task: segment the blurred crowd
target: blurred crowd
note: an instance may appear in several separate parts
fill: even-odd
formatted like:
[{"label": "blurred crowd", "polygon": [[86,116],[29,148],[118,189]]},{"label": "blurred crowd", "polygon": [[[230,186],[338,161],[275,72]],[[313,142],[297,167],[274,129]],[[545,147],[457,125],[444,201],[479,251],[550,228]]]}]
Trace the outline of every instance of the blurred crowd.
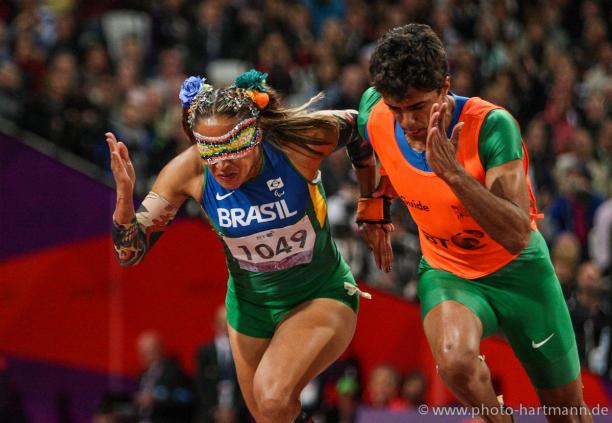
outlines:
[{"label": "blurred crowd", "polygon": [[[162,336],[154,331],[144,331],[137,339],[136,350],[140,358],[141,368],[137,392],[110,392],[102,398],[93,419],[93,423],[246,423],[253,422],[239,389],[227,332],[225,307],[221,306],[216,311],[214,321],[215,335],[212,341],[199,347],[194,355],[195,371],[193,375],[188,374],[181,366],[165,349]],[[402,375],[392,364],[381,363],[373,369],[365,381],[358,360],[346,354],[305,387],[300,396],[302,408],[313,415],[317,423],[355,423],[359,407],[365,406],[381,410],[401,411],[414,409],[425,402],[427,379],[420,371],[414,370]]]},{"label": "blurred crowd", "polygon": [[[288,105],[299,105],[320,91],[326,92],[320,108],[357,108],[362,93],[368,86],[368,59],[377,39],[392,27],[415,21],[431,24],[447,47],[454,93],[466,96],[479,96],[507,108],[519,121],[530,158],[530,175],[544,219],[539,221],[572,314],[583,366],[609,378],[612,374],[612,296],[610,288],[612,237],[612,119],[609,106],[612,95],[611,6],[609,0],[389,0],[383,1],[347,0],[109,0],[101,3],[72,0],[5,0],[0,3],[0,116],[99,166],[101,174],[108,176],[109,160],[103,133],[110,130],[128,145],[138,175],[137,192],[146,193],[157,173],[169,159],[190,145],[180,126],[179,86],[187,75],[206,75],[214,85],[229,84],[237,74],[252,67],[269,73],[268,82],[284,95]],[[391,274],[379,273],[353,222],[358,189],[345,153],[337,152],[324,163],[323,170],[330,220],[338,245],[359,279],[416,301],[416,271],[420,254],[416,228],[403,205],[395,202],[393,244],[396,258]]]}]

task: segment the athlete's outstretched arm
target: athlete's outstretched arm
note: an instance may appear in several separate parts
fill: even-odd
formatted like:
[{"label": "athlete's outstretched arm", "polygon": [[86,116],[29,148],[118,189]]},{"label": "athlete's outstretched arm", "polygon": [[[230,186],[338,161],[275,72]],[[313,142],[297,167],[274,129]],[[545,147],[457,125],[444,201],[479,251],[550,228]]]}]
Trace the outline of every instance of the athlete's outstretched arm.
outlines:
[{"label": "athlete's outstretched arm", "polygon": [[[335,151],[344,147],[356,171],[362,198],[372,197],[376,184],[376,173],[374,153],[370,144],[360,136],[357,127],[357,111],[349,110],[327,110],[319,112],[332,115],[338,119],[339,123],[337,131],[329,131],[323,135],[328,139],[329,143],[312,147],[320,153],[320,157],[313,157],[302,154],[290,149],[285,152],[296,167],[306,178],[311,179],[319,168],[321,160]],[[385,271],[390,270],[393,257],[389,233],[393,228],[392,224],[366,223],[361,227],[365,227],[366,231],[362,231],[368,245],[374,254],[378,268]]]},{"label": "athlete's outstretched arm", "polygon": [[172,221],[179,207],[188,196],[190,181],[189,172],[197,171],[197,168],[185,166],[186,162],[194,162],[190,158],[189,150],[171,161],[162,171],[156,181],[151,192],[146,196],[137,212],[134,211],[133,196],[135,177],[135,173],[129,157],[128,149],[122,142],[118,142],[113,134],[109,132],[106,137],[111,157],[111,167],[116,185],[117,201],[113,219],[112,237],[117,256],[121,265],[134,265],[141,261],[146,254],[163,233],[165,229]]},{"label": "athlete's outstretched arm", "polygon": [[358,133],[357,122],[358,114],[355,110],[336,111],[336,115],[341,121],[338,144],[337,148],[346,147],[347,153],[355,170],[360,190],[360,197],[357,209],[357,221],[362,235],[369,248],[373,253],[377,267],[384,272],[389,272],[392,266],[393,254],[390,234],[394,229],[389,217],[390,199],[385,197],[386,193],[382,188],[388,181],[386,177],[381,178],[381,182],[377,187],[376,161],[371,144]]},{"label": "athlete's outstretched arm", "polygon": [[456,145],[462,125],[458,124],[453,130],[450,143],[445,134],[445,129],[440,116],[445,116],[447,104],[440,105],[436,104],[432,107],[426,149],[428,162],[434,172],[446,182],[471,215],[490,236],[512,254],[519,254],[527,245],[530,238],[530,201],[522,160],[513,160],[487,170],[485,186],[482,185],[463,168],[456,158]]},{"label": "athlete's outstretched arm", "polygon": [[[357,221],[360,227],[360,231],[369,248],[373,252],[376,264],[379,269],[386,272],[391,270],[393,259],[390,234],[394,229],[390,221],[389,213],[390,201],[393,197],[386,198],[388,182],[388,178],[384,175],[377,187],[376,162],[373,149],[368,141],[361,137],[357,128],[357,113],[353,110],[345,110],[342,115],[338,116],[341,121],[339,136],[338,147],[345,146],[356,173],[360,191],[360,198],[357,210]],[[375,215],[372,220],[371,207],[382,207]]]}]

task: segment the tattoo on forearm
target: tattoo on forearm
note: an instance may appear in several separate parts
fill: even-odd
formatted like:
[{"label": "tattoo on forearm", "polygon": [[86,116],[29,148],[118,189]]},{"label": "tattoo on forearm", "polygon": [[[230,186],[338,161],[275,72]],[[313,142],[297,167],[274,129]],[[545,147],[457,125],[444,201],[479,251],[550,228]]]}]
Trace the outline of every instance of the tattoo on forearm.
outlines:
[{"label": "tattoo on forearm", "polygon": [[166,228],[173,220],[178,210],[161,196],[153,192],[150,192],[143,201],[134,218],[128,225],[119,225],[113,221],[112,237],[116,254],[119,261],[122,266],[133,265],[138,264],[161,236]]}]

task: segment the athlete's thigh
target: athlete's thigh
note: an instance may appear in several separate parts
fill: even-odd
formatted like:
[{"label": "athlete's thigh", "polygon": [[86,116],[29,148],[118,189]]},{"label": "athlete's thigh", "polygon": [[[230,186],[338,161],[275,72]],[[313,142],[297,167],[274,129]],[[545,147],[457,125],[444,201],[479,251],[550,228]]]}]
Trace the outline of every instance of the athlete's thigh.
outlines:
[{"label": "athlete's thigh", "polygon": [[[523,365],[535,387],[539,389],[548,389],[560,387],[576,379],[579,373],[580,367],[573,329],[568,310],[560,290],[552,289],[551,290],[534,287],[531,295],[517,295],[515,302],[517,309],[512,314],[508,313],[500,317],[500,325],[503,329],[515,353]],[[558,287],[558,282],[552,278],[546,283]],[[537,296],[537,291],[550,291],[548,295]],[[507,305],[513,302],[508,300]]]},{"label": "athlete's thigh", "polygon": [[[547,252],[542,246],[541,254],[536,256],[537,250],[527,259],[519,258],[509,265],[499,274],[493,274],[487,277],[491,286],[490,297],[499,316],[500,324],[512,347],[537,389],[550,389],[560,387],[574,381],[579,373],[579,363],[573,329],[568,310],[552,265],[546,256]],[[538,233],[533,233],[534,242],[544,242]]]},{"label": "athlete's thigh", "polygon": [[452,331],[458,330],[462,333],[467,334],[479,333],[480,338],[474,342],[491,335],[497,330],[498,324],[497,317],[490,304],[486,294],[486,287],[477,281],[468,280],[439,269],[434,269],[425,263],[421,265],[418,288],[422,318],[428,339],[431,345],[432,340],[442,336],[445,332],[449,336]]},{"label": "athlete's thigh", "polygon": [[315,377],[337,359],[350,343],[356,327],[356,313],[341,301],[325,298],[318,298],[302,304],[295,309],[279,324],[271,341],[261,360],[255,376],[256,383],[263,387],[270,387],[281,388],[290,394],[297,396],[308,382]]},{"label": "athlete's thigh", "polygon": [[454,300],[446,300],[439,303],[430,310],[425,317],[423,323],[424,330],[437,363],[442,358],[442,354],[449,348],[459,354],[463,354],[466,351],[478,352],[480,348],[480,343],[483,332],[483,326],[478,316],[469,308],[465,305]]},{"label": "athlete's thigh", "polygon": [[247,405],[252,414],[256,414],[256,405],[253,392],[253,381],[255,373],[266,350],[271,340],[267,338],[257,338],[245,335],[238,332],[228,324],[228,333],[231,346],[232,354],[236,368],[237,376],[241,391]]}]

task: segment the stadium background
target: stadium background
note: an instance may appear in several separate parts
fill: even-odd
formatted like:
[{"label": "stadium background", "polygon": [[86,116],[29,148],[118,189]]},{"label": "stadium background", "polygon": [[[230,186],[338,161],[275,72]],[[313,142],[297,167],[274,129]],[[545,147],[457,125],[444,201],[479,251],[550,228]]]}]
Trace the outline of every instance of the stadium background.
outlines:
[{"label": "stadium background", "polygon": [[[213,312],[223,299],[226,274],[218,241],[199,219],[198,207],[190,203],[143,264],[133,269],[121,269],[115,262],[109,232],[114,199],[103,133],[110,129],[128,144],[137,168],[139,196],[147,192],[154,177],[167,160],[189,145],[179,124],[178,86],[188,74],[206,75],[215,84],[227,84],[240,72],[254,66],[269,73],[268,82],[284,94],[289,104],[298,105],[322,89],[326,93],[323,108],[356,108],[368,81],[367,62],[375,40],[391,27],[414,21],[431,24],[448,47],[454,93],[480,96],[508,108],[518,119],[530,154],[532,177],[545,218],[541,224],[572,315],[585,373],[586,399],[591,406],[610,402],[612,316],[610,286],[610,261],[612,221],[612,158],[610,1],[324,1],[175,0],[102,2],[10,0],[0,3],[0,397],[0,421],[22,418],[35,422],[90,421],[106,391],[132,391],[140,369],[134,345],[139,332],[155,328],[188,372],[193,372],[195,348],[211,339]],[[428,380],[424,403],[435,405],[455,402],[437,376],[421,329],[415,294],[415,271],[419,250],[415,229],[402,206],[394,205],[396,266],[390,276],[377,272],[352,223],[357,190],[345,155],[339,152],[328,159],[323,168],[331,224],[338,243],[359,279],[372,287],[376,301],[363,303],[357,335],[345,358],[359,364],[360,403],[369,405],[368,379],[376,365],[389,362],[401,376],[418,371]],[[486,342],[482,349],[509,404],[535,404],[535,394],[501,336]],[[329,382],[322,399],[334,402],[333,383]]]}]

